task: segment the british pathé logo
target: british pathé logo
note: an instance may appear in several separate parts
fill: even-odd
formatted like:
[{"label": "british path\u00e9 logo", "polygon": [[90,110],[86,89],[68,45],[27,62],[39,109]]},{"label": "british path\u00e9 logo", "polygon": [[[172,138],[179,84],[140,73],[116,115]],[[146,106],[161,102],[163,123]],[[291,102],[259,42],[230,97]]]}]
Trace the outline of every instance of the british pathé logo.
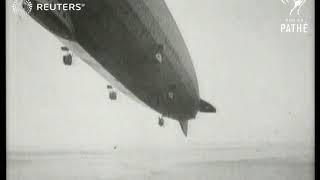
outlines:
[{"label": "british path\u00e9 logo", "polygon": [[292,33],[307,33],[309,30],[309,24],[306,17],[303,17],[300,12],[301,8],[302,8],[306,1],[307,0],[281,0],[281,1],[287,8],[288,6],[290,10],[288,14],[284,19],[280,26],[280,30],[281,32]]},{"label": "british path\u00e9 logo", "polygon": [[295,11],[297,15],[300,15],[300,10],[301,8],[304,4],[306,0],[281,0],[282,3],[286,5],[289,5],[291,7],[289,15],[291,16]]}]

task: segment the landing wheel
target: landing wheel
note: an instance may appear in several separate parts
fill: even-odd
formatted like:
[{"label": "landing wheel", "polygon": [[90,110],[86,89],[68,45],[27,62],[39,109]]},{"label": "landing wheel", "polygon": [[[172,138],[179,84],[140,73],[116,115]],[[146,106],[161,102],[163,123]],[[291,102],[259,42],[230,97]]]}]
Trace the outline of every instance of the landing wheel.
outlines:
[{"label": "landing wheel", "polygon": [[116,100],[117,98],[117,93],[115,91],[111,91],[110,93],[109,91],[109,98],[112,100]]},{"label": "landing wheel", "polygon": [[107,89],[109,94],[109,99],[114,100],[118,99],[117,98],[117,93],[114,89],[113,91],[113,87],[111,85],[107,85]]},{"label": "landing wheel", "polygon": [[162,127],[164,126],[164,121],[163,117],[159,117],[158,122],[159,126]]},{"label": "landing wheel", "polygon": [[65,46],[64,46],[62,47],[61,48],[61,49],[65,55],[63,55],[63,62],[65,65],[69,65],[69,67],[72,63],[72,56],[70,52],[69,53],[69,48]]},{"label": "landing wheel", "polygon": [[66,54],[68,55],[64,55],[63,58],[63,63],[66,65],[70,66],[72,63],[72,55],[70,54]]}]

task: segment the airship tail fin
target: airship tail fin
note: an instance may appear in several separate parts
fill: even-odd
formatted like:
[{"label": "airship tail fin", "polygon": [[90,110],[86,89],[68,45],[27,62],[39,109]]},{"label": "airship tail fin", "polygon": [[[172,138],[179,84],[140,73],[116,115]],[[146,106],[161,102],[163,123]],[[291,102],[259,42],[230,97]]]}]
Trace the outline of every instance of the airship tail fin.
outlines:
[{"label": "airship tail fin", "polygon": [[179,123],[183,132],[185,136],[187,136],[188,128],[188,120],[180,120]]},{"label": "airship tail fin", "polygon": [[216,113],[216,108],[209,103],[201,99],[200,100],[199,111],[202,112]]}]

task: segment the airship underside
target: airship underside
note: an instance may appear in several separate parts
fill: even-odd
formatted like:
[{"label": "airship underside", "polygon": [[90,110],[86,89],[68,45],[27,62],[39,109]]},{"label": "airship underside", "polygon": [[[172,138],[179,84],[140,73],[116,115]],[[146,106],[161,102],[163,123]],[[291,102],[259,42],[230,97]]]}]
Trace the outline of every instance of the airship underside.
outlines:
[{"label": "airship underside", "polygon": [[[70,51],[79,57],[110,82],[115,87],[135,100],[153,109],[162,115],[159,119],[159,122],[163,121],[162,116],[171,118],[179,121],[184,134],[187,135],[188,125],[188,120],[194,119],[198,112],[216,112],[215,108],[211,104],[199,98],[199,93],[198,84],[194,67],[187,48],[179,30],[168,8],[163,0],[75,0],[60,0],[59,3],[82,3],[85,5],[81,10],[77,11],[52,10],[46,11],[34,9],[28,14],[41,25],[57,37],[66,47],[65,51]],[[49,0],[30,0],[33,5],[48,3]],[[57,3],[57,0],[50,0],[51,3]]]}]

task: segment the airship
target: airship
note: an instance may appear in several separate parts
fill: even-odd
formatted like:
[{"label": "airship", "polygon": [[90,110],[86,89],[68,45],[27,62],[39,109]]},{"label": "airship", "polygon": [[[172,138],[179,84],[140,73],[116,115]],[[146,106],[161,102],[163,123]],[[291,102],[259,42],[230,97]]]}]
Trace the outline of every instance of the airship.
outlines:
[{"label": "airship", "polygon": [[73,56],[77,56],[105,78],[108,83],[107,89],[111,100],[117,100],[117,90],[136,101],[152,109],[159,114],[158,122],[159,126],[164,126],[164,118],[178,121],[185,136],[188,132],[188,121],[195,119],[198,112],[207,113],[216,113],[216,108],[200,97],[197,76],[189,52],[179,29],[165,1],[161,0],[24,0],[21,4],[21,8],[40,25],[55,36],[63,45],[60,50],[64,52],[62,59],[63,65],[72,66]]}]

